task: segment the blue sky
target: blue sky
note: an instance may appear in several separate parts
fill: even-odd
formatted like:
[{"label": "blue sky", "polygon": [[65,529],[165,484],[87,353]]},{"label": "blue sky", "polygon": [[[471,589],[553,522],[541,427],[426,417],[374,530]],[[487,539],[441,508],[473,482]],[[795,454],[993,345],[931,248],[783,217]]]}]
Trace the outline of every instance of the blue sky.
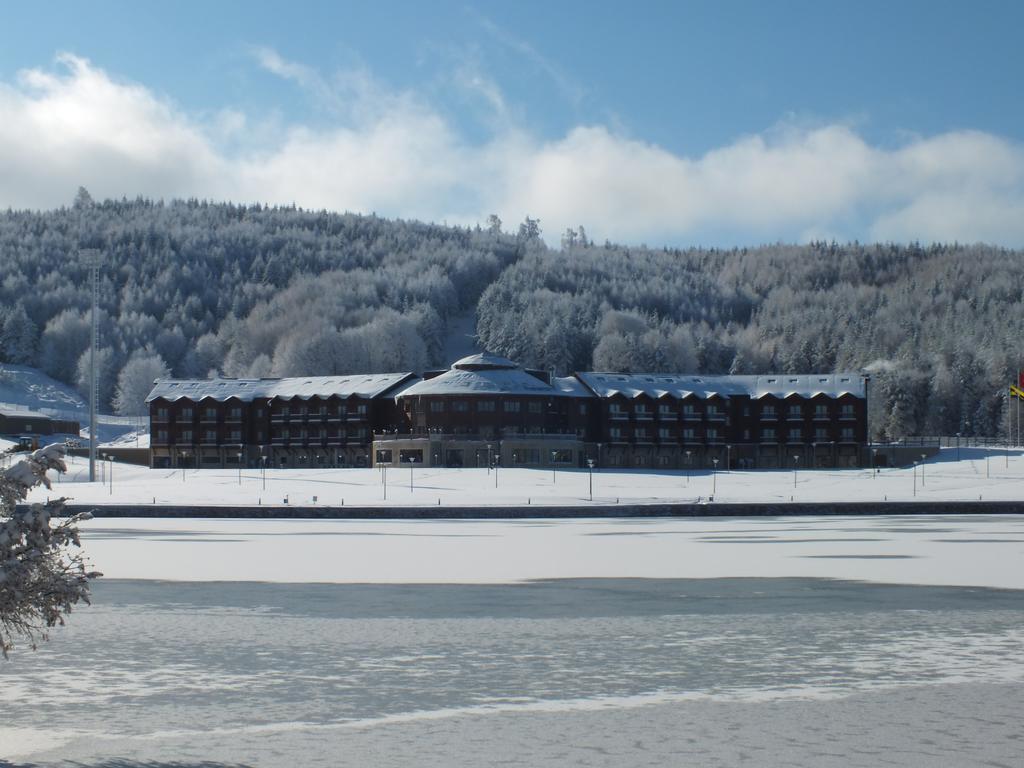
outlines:
[{"label": "blue sky", "polygon": [[585,225],[590,236],[628,242],[721,245],[827,238],[873,240],[981,240],[1024,246],[1024,109],[1020,97],[1024,4],[1016,2],[933,2],[372,3],[63,3],[7,5],[0,52],[0,206],[41,208],[68,203],[80,183],[99,196],[199,197],[288,203],[467,224],[496,211],[510,229],[527,214],[538,217],[552,242],[568,226]]}]

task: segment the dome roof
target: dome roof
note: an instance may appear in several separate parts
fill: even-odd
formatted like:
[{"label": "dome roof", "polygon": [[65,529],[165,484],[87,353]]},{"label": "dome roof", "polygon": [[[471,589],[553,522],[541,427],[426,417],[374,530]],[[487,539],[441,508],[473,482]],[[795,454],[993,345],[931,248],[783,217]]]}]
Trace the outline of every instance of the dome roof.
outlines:
[{"label": "dome roof", "polygon": [[483,352],[461,358],[452,365],[452,369],[467,370],[502,369],[519,369],[520,365],[506,358],[491,354],[492,353]]}]

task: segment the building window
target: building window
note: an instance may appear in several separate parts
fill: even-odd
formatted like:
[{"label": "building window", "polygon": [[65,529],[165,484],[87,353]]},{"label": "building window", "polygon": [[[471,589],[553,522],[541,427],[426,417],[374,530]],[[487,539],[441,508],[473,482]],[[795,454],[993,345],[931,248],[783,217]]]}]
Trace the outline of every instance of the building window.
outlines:
[{"label": "building window", "polygon": [[686,418],[693,418],[699,416],[698,412],[696,408],[693,404],[683,404],[683,416]]},{"label": "building window", "polygon": [[841,436],[844,441],[854,441],[854,432],[853,428],[843,428],[841,432]]},{"label": "building window", "polygon": [[285,417],[288,417],[290,413],[290,407],[287,405],[283,405],[280,410],[280,414]]},{"label": "building window", "polygon": [[774,441],[776,438],[776,430],[773,428],[765,428],[761,430],[762,440],[769,441]]},{"label": "building window", "polygon": [[827,429],[819,427],[815,429],[815,440],[820,442],[828,440]]},{"label": "building window", "polygon": [[647,463],[647,457],[641,455],[637,455],[634,460],[635,466],[645,466]]},{"label": "building window", "polygon": [[477,402],[477,410],[480,412],[495,412],[495,402],[490,400],[482,400]]},{"label": "building window", "polygon": [[797,442],[801,440],[802,436],[802,430],[799,428],[791,428],[788,433],[789,441],[793,442]]},{"label": "building window", "polygon": [[204,433],[204,441],[209,442],[216,442],[217,435],[215,430],[206,430]]},{"label": "building window", "polygon": [[204,419],[209,420],[216,420],[217,416],[217,409],[214,407],[209,407],[204,410]]},{"label": "building window", "polygon": [[643,427],[639,427],[635,429],[635,437],[642,440],[647,438],[647,429]]},{"label": "building window", "polygon": [[579,414],[582,415],[587,415],[588,411],[588,407],[586,403],[581,403],[579,406]]},{"label": "building window", "polygon": [[667,428],[661,427],[658,431],[658,435],[660,439],[670,439],[671,435],[671,431]]},{"label": "building window", "polygon": [[189,420],[193,418],[193,407],[183,407],[181,413],[182,419]]},{"label": "building window", "polygon": [[168,438],[168,434],[167,430],[162,429],[157,431],[157,443],[167,443]]},{"label": "building window", "polygon": [[712,427],[707,429],[707,441],[714,441],[718,439],[718,430]]},{"label": "building window", "polygon": [[795,419],[802,418],[802,410],[801,406],[797,405],[791,405],[789,408],[789,419]]},{"label": "building window", "polygon": [[468,412],[468,403],[465,401],[452,401],[452,410],[455,412]]},{"label": "building window", "polygon": [[761,410],[761,417],[764,419],[771,419],[776,418],[776,411],[774,405],[764,405]]},{"label": "building window", "polygon": [[264,410],[261,406],[261,408],[256,409],[256,417],[259,418],[263,418],[264,416]]},{"label": "building window", "polygon": [[683,429],[683,438],[686,440],[691,440],[695,439],[695,432],[694,428],[687,427]]},{"label": "building window", "polygon": [[635,407],[635,414],[637,418],[646,419],[651,418],[651,413],[647,405],[643,404],[637,404]]},{"label": "building window", "polygon": [[326,429],[321,427],[318,431],[319,439],[322,440],[326,439],[327,435],[327,431]]},{"label": "building window", "polygon": [[181,433],[182,442],[187,443],[191,443],[193,439],[193,434],[192,430],[183,430]]},{"label": "building window", "polygon": [[512,460],[513,464],[521,465],[526,464],[540,464],[540,456],[539,449],[527,449],[521,448],[512,450]]},{"label": "building window", "polygon": [[529,412],[533,414],[537,414],[542,413],[542,402],[534,400],[529,402],[528,406]]},{"label": "building window", "polygon": [[709,404],[706,409],[706,413],[709,418],[716,418],[722,415],[718,405],[714,404]]},{"label": "building window", "polygon": [[444,401],[438,400],[431,400],[430,403],[430,411],[433,413],[440,413],[444,411]]},{"label": "building window", "polygon": [[658,410],[659,416],[663,418],[671,418],[673,415],[672,406],[665,404],[660,404]]},{"label": "building window", "polygon": [[168,415],[168,409],[165,407],[161,407],[156,409],[156,417],[159,419],[167,419]]},{"label": "building window", "polygon": [[610,437],[614,440],[621,439],[621,427],[611,427],[609,431]]},{"label": "building window", "polygon": [[232,430],[231,435],[231,439],[233,443],[241,443],[241,430]]},{"label": "building window", "polygon": [[365,416],[367,413],[367,404],[363,403],[358,403],[355,408],[355,413],[359,416]]},{"label": "building window", "polygon": [[258,430],[256,434],[256,439],[257,443],[263,443],[264,439],[264,433],[262,430]]},{"label": "building window", "polygon": [[611,418],[626,418],[627,414],[619,403],[611,403],[609,406],[609,411]]},{"label": "building window", "polygon": [[854,406],[851,404],[842,404],[840,411],[840,418],[854,418]]},{"label": "building window", "polygon": [[815,418],[828,418],[828,406],[824,404],[817,404],[815,407]]},{"label": "building window", "polygon": [[504,401],[503,408],[506,413],[518,413],[520,410],[520,403],[517,401]]}]

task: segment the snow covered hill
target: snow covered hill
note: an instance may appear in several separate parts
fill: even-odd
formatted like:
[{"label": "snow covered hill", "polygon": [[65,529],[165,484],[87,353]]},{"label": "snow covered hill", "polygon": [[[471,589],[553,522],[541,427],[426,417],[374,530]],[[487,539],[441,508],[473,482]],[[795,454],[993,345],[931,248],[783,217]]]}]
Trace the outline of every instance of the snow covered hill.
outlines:
[{"label": "snow covered hill", "polygon": [[0,403],[56,415],[60,413],[79,414],[88,412],[88,404],[72,387],[51,378],[37,369],[26,366],[3,364],[0,368]]},{"label": "snow covered hill", "polygon": [[[81,437],[88,437],[88,423],[89,413],[88,402],[72,387],[56,380],[34,367],[8,364],[1,364],[0,369],[0,407],[27,409],[60,418],[78,420],[82,428]],[[98,438],[102,444],[113,443],[131,445],[148,445],[148,421],[144,418],[123,417],[99,413],[98,418]]]}]

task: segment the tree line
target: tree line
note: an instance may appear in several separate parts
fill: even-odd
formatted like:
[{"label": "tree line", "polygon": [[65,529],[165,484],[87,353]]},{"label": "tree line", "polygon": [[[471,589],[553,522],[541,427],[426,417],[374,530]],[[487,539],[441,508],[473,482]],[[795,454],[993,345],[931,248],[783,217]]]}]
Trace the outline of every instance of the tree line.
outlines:
[{"label": "tree line", "polygon": [[31,365],[86,391],[90,285],[79,248],[101,250],[99,375],[101,407],[133,414],[156,376],[280,376],[416,370],[445,365],[443,351],[451,320],[475,309],[479,347],[558,373],[582,370],[730,373],[870,371],[871,429],[875,438],[920,434],[996,435],[1005,431],[1006,389],[1022,363],[1015,321],[1024,289],[1021,252],[984,245],[817,243],[728,249],[668,249],[594,243],[581,228],[567,230],[558,249],[545,246],[539,220],[528,218],[510,233],[494,215],[481,227],[456,227],[354,214],[191,200],[164,202],[144,199],[95,202],[81,189],[73,205],[51,211],[0,211],[0,360]]}]

